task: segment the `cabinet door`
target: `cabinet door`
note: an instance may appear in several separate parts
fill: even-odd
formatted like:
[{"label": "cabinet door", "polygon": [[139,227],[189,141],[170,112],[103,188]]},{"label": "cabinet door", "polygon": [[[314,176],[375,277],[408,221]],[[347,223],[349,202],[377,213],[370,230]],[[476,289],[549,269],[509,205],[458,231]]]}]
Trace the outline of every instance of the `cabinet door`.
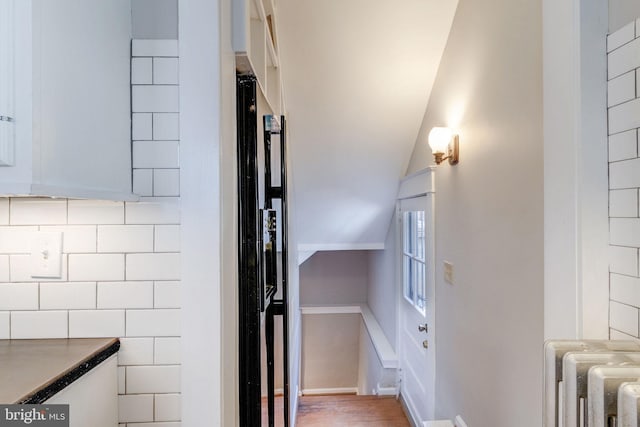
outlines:
[{"label": "cabinet door", "polygon": [[[11,142],[0,124],[0,195],[15,194],[131,200],[131,135],[130,90],[131,0],[0,0],[4,18],[9,18],[10,25],[2,25],[0,33],[7,36],[0,55],[14,61],[0,61],[0,109],[12,112],[14,119],[15,142]],[[3,146],[11,153],[2,155]]]},{"label": "cabinet door", "polygon": [[70,427],[116,427],[118,423],[118,395],[117,356],[113,355],[48,400],[46,403],[55,404],[69,404],[70,422]]},{"label": "cabinet door", "polygon": [[79,186],[98,191],[131,192],[130,94],[130,65],[131,9],[129,0],[33,0],[33,81],[34,93],[33,140],[39,166],[34,162],[34,184],[69,188]]},{"label": "cabinet door", "polygon": [[14,132],[14,119],[15,115],[13,98],[14,94],[14,68],[13,53],[14,25],[13,0],[0,0],[0,38],[3,42],[0,45],[0,166],[8,166],[13,164]]}]

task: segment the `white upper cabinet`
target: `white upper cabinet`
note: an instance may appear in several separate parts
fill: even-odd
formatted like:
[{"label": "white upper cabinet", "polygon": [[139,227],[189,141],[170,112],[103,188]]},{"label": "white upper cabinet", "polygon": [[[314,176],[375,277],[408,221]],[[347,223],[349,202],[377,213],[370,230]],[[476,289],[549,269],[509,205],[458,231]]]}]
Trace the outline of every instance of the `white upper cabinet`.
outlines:
[{"label": "white upper cabinet", "polygon": [[236,54],[236,67],[239,72],[252,74],[256,76],[260,91],[266,102],[269,112],[277,116],[284,113],[281,76],[281,70],[278,51],[277,20],[277,13],[275,0],[233,0],[233,47]]},{"label": "white upper cabinet", "polygon": [[0,0],[0,73],[0,190],[0,196],[25,195],[122,200],[133,200],[137,197],[131,193],[130,47],[131,39],[131,9],[129,0]]}]

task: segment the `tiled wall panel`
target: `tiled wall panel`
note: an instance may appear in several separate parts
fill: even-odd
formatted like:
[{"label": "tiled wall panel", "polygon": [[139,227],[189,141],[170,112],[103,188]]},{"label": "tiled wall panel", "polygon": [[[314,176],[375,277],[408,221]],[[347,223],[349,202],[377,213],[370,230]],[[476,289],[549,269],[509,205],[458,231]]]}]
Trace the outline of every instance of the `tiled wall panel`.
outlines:
[{"label": "tiled wall panel", "polygon": [[178,56],[177,43],[173,40],[135,40],[133,44],[132,73],[132,108],[133,166],[134,170],[133,183],[138,194],[156,197],[179,197],[179,120],[178,116],[179,100],[178,73]]},{"label": "tiled wall panel", "polygon": [[635,21],[607,37],[609,77],[608,87],[609,127],[609,190],[610,264],[610,338],[616,339],[640,338],[640,272],[639,268],[640,242],[640,162],[638,146],[638,128],[640,124],[640,90],[638,83],[638,76],[640,64],[640,21]]},{"label": "tiled wall panel", "polygon": [[[143,197],[140,202],[131,203],[94,200],[76,200],[33,198],[0,198],[0,339],[56,338],[118,336],[122,345],[118,358],[120,426],[139,427],[180,427],[180,235],[179,173],[178,63],[177,40],[134,40],[132,62],[133,103],[132,132],[134,161],[133,182],[135,191]],[[63,236],[62,277],[53,279],[32,278],[30,255],[32,237],[38,230],[61,232]]]}]

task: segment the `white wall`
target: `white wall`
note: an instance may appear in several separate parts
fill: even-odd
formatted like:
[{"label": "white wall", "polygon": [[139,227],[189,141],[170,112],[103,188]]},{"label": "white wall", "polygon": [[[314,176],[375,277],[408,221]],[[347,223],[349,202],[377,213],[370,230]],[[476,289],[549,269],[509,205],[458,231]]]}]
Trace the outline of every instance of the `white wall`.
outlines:
[{"label": "white wall", "polygon": [[307,305],[340,304],[367,302],[368,263],[368,251],[322,251],[316,253],[300,266],[300,304]]},{"label": "white wall", "polygon": [[[459,413],[470,426],[540,426],[542,418],[542,366],[540,354],[543,341],[543,163],[542,114],[542,34],[541,3],[522,0],[490,0],[482,2],[461,0],[456,15],[408,172],[420,170],[433,161],[426,144],[428,131],[434,126],[450,126],[460,132],[460,162],[457,166],[441,165],[435,173],[437,348],[436,417],[452,419]],[[454,264],[454,285],[444,283],[442,266],[444,259]]]},{"label": "white wall", "polygon": [[640,38],[636,38],[637,30],[635,20],[629,19],[630,23],[608,37],[609,79],[608,101],[609,107],[609,173],[610,261],[610,328],[611,338],[624,339],[640,337],[638,322],[640,311],[640,301],[637,290],[640,285],[639,257],[640,239],[639,197],[640,185],[640,159],[638,155],[638,128],[640,124],[637,114],[629,112],[640,103],[635,84],[636,74],[640,62],[633,60],[633,56],[640,44]]},{"label": "white wall", "polygon": [[[301,389],[356,389],[358,385],[358,365],[361,318],[359,314],[324,314],[318,315],[306,314],[301,318]],[[369,255],[367,251],[318,251],[300,266],[300,305],[324,305],[358,303],[367,302],[368,265]]]},{"label": "white wall", "polygon": [[609,8],[609,31],[611,34],[630,22],[630,20],[635,18],[640,17],[640,3],[636,0],[609,0],[608,4]]},{"label": "white wall", "polygon": [[328,389],[337,392],[340,388],[355,391],[358,386],[359,360],[360,350],[360,327],[362,322],[360,314],[307,314],[303,316],[302,333],[302,370],[301,377],[302,391],[309,390]]},{"label": "white wall", "polygon": [[396,262],[397,258],[396,249],[396,231],[395,223],[397,218],[394,212],[385,241],[385,246],[384,250],[369,251],[368,268],[367,302],[388,340],[395,349],[396,341],[396,289],[397,285],[396,270]]},{"label": "white wall", "polygon": [[237,425],[237,330],[235,325],[237,302],[235,296],[237,263],[235,211],[234,136],[234,61],[230,46],[230,31],[229,24],[230,1],[182,0],[179,4],[180,10],[181,94],[181,202],[183,213],[182,240],[183,289],[183,425],[200,425],[202,421],[202,408],[207,408],[212,426]]},{"label": "white wall", "polygon": [[607,15],[606,4],[598,0],[543,0],[543,86],[544,178],[544,234],[545,338],[562,339],[588,338],[597,339],[606,338],[608,334],[607,240],[608,236],[607,211],[606,118],[606,47]]},{"label": "white wall", "polygon": [[141,39],[178,39],[178,0],[131,0],[131,8],[133,37]]}]

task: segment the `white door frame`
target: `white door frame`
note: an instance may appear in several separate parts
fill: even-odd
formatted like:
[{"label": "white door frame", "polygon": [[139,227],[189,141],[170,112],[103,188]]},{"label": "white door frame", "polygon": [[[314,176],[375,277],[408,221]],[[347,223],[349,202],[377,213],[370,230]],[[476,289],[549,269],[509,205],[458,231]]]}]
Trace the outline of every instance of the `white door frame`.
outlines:
[{"label": "white door frame", "polygon": [[[403,264],[402,260],[403,246],[403,231],[400,205],[402,200],[431,196],[427,203],[431,203],[431,212],[427,213],[426,222],[432,237],[431,242],[425,241],[427,253],[431,256],[426,261],[430,281],[432,285],[431,296],[433,300],[429,324],[431,331],[429,342],[429,350],[433,355],[433,362],[430,368],[432,375],[426,387],[430,394],[429,416],[434,419],[436,364],[436,346],[435,333],[436,329],[435,280],[435,200],[434,167],[428,167],[405,177],[401,181],[396,204],[395,224],[396,240],[396,273],[395,277],[396,293],[396,347],[399,363],[402,359],[401,350],[402,352],[401,339],[402,335],[401,326],[402,305],[404,301],[403,290]],[[403,399],[403,404],[408,411],[413,425],[421,426],[422,422],[415,410],[407,401]],[[400,376],[399,392],[402,393],[402,384],[403,372]]]}]

